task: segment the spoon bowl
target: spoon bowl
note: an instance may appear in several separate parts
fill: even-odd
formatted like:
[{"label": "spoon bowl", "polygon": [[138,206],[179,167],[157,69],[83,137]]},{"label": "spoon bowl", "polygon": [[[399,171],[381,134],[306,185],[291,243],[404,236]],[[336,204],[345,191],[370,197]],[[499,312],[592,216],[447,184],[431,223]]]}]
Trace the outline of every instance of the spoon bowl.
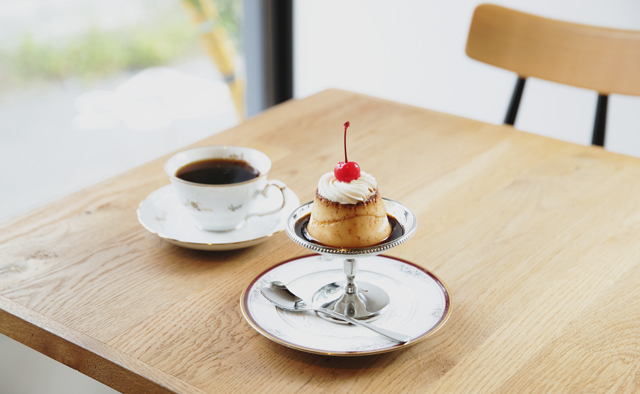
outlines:
[{"label": "spoon bowl", "polygon": [[279,281],[274,281],[264,286],[260,290],[264,297],[268,299],[272,303],[281,309],[294,310],[306,310],[310,309],[306,305],[303,299],[297,296],[288,289],[285,284]]},{"label": "spoon bowl", "polygon": [[262,295],[273,304],[281,309],[293,311],[314,311],[321,314],[325,314],[333,318],[345,321],[371,330],[387,338],[399,343],[407,343],[411,340],[410,336],[381,328],[359,320],[350,317],[326,308],[318,307],[313,306],[291,292],[284,283],[278,281],[274,281],[260,288]]}]

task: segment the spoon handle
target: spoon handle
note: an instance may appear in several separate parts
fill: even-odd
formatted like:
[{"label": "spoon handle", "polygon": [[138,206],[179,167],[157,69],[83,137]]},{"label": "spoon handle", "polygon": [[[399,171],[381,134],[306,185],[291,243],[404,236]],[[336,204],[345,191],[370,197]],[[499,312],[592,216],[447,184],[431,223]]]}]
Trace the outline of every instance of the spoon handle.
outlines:
[{"label": "spoon handle", "polygon": [[355,325],[363,327],[375,332],[390,339],[399,343],[408,343],[411,339],[411,337],[406,335],[372,325],[368,323],[358,320],[334,311],[328,309],[322,308],[312,308],[316,311],[340,319],[347,321]]}]

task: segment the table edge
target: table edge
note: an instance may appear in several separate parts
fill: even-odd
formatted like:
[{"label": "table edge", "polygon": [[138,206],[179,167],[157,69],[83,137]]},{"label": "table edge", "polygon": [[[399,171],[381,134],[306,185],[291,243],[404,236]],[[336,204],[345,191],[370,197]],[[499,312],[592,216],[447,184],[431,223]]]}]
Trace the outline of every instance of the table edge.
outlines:
[{"label": "table edge", "polygon": [[83,374],[123,393],[144,391],[154,393],[187,393],[202,394],[206,392],[156,368],[152,367],[144,362],[77,331],[69,328],[14,301],[0,295],[0,332],[9,337]]}]

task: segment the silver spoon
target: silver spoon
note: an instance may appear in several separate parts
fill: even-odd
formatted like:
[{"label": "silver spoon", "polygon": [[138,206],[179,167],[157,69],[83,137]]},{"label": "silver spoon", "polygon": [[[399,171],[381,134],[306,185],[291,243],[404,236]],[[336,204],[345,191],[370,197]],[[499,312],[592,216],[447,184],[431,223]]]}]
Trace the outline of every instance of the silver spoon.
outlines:
[{"label": "silver spoon", "polygon": [[408,343],[411,339],[409,336],[378,327],[322,307],[314,307],[309,305],[302,299],[291,292],[282,282],[274,281],[260,288],[260,290],[264,297],[279,308],[294,311],[304,311],[311,310],[329,315],[336,318],[344,320],[356,325],[369,329],[390,339],[399,343]]}]

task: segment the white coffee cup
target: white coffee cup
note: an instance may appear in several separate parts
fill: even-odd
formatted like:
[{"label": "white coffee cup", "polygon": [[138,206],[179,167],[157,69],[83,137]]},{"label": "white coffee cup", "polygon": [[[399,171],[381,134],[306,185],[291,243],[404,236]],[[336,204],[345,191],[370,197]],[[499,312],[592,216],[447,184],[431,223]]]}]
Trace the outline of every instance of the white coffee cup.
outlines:
[{"label": "white coffee cup", "polygon": [[[281,210],[285,204],[284,184],[267,181],[267,176],[271,166],[271,162],[267,155],[254,149],[235,146],[204,146],[180,152],[168,159],[164,167],[166,172],[169,176],[181,204],[185,207],[200,229],[212,231],[229,231],[241,228],[250,216],[263,216],[275,213]],[[203,160],[218,159],[243,160],[259,172],[258,177],[248,181],[237,183],[212,185],[191,182],[176,177],[178,170],[188,164]],[[268,187],[277,187],[282,194],[282,202],[277,209],[266,212],[252,212],[251,209],[260,198],[265,198]]]}]

